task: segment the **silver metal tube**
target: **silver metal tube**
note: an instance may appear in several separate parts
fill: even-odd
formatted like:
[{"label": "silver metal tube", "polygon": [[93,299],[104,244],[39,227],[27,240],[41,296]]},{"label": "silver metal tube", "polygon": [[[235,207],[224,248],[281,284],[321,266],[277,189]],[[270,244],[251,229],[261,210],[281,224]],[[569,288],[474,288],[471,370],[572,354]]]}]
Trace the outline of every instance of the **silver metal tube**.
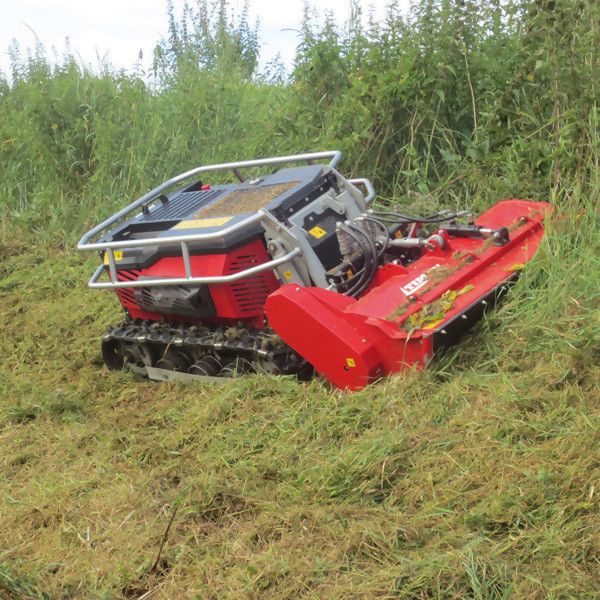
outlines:
[{"label": "silver metal tube", "polygon": [[355,178],[347,180],[354,185],[362,185],[366,188],[367,192],[367,196],[365,198],[365,202],[367,205],[371,203],[374,198],[376,197],[376,193],[372,183],[369,179],[365,178]]},{"label": "silver metal tube", "polygon": [[192,274],[190,256],[189,249],[186,242],[181,242],[182,255],[183,259],[186,276],[188,279],[192,278]]},{"label": "silver metal tube", "polygon": [[389,240],[389,246],[393,247],[412,248],[424,247],[426,244],[426,240],[419,238],[398,238]]},{"label": "silver metal tube", "polygon": [[263,216],[260,211],[229,227],[212,232],[169,236],[160,238],[150,238],[135,240],[122,240],[110,242],[104,242],[88,243],[78,248],[88,250],[100,250],[112,248],[124,248],[148,246],[154,246],[171,245],[182,242],[203,241],[205,240],[218,239],[236,230],[247,226],[255,222],[260,221]]},{"label": "silver metal tube", "polygon": [[426,238],[402,238],[390,239],[389,246],[396,247],[410,248],[421,247],[425,247],[431,249],[435,248],[433,242],[436,242],[440,247],[444,247],[445,243],[444,238],[438,234],[434,234]]},{"label": "silver metal tube", "polygon": [[114,252],[112,249],[108,251],[108,257],[110,276],[112,281],[115,282],[117,281],[117,272],[115,262]]},{"label": "silver metal tube", "polygon": [[319,152],[252,160],[201,166],[171,178],[101,223],[83,235],[78,244],[78,249],[82,250],[95,249],[95,245],[87,243],[90,239],[124,217],[137,208],[154,200],[163,192],[173,186],[195,175],[206,172],[256,167],[293,162],[305,162],[330,158],[329,167],[334,168],[340,162],[342,155],[341,151]]},{"label": "silver metal tube", "polygon": [[93,274],[88,284],[90,288],[112,288],[165,286],[193,284],[210,284],[229,283],[272,269],[290,260],[302,252],[298,247],[280,257],[233,274],[217,276],[165,278],[147,279],[140,281],[99,282],[98,280],[104,271],[104,266],[100,265]]}]

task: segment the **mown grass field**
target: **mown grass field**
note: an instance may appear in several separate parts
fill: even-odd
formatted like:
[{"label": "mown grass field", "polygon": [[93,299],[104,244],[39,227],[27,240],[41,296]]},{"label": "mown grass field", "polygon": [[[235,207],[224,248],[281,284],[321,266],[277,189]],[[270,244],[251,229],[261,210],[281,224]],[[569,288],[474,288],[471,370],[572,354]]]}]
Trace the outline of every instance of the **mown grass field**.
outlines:
[{"label": "mown grass field", "polygon": [[[363,599],[563,599],[600,597],[600,143],[598,110],[600,7],[594,0],[417,1],[406,18],[394,5],[379,25],[358,12],[343,33],[332,18],[304,16],[294,70],[287,78],[276,65],[258,70],[256,33],[244,18],[229,20],[227,1],[212,15],[203,1],[184,18],[170,12],[167,39],[159,44],[153,70],[124,73],[108,66],[96,71],[79,65],[72,54],[53,65],[39,47],[27,54],[11,46],[12,74],[0,77],[0,599]],[[107,326],[122,318],[114,294],[89,291],[85,285],[96,261],[75,251],[77,240],[90,226],[168,177],[199,164],[330,148],[345,150],[344,174],[372,177],[384,203],[396,202],[410,211],[432,211],[435,207],[484,209],[503,196],[551,200],[556,208],[542,246],[502,305],[467,336],[462,345],[436,358],[427,372],[407,371],[354,394],[333,390],[325,382],[249,376],[214,386],[151,383],[103,368],[98,344]]]},{"label": "mown grass field", "polygon": [[[318,379],[304,385],[291,379],[253,376],[214,386],[143,383],[127,373],[108,373],[100,363],[97,338],[116,315],[117,303],[111,294],[92,293],[83,286],[92,264],[74,252],[16,242],[3,244],[0,289],[1,362],[0,598],[293,598],[541,598],[596,597],[599,588],[600,390],[598,383],[598,277],[598,249],[586,257],[582,252],[590,237],[569,251],[560,223],[511,294],[510,299],[454,352],[439,358],[429,372],[409,371],[357,393],[337,392]],[[171,517],[172,522],[157,565],[158,551]]]}]

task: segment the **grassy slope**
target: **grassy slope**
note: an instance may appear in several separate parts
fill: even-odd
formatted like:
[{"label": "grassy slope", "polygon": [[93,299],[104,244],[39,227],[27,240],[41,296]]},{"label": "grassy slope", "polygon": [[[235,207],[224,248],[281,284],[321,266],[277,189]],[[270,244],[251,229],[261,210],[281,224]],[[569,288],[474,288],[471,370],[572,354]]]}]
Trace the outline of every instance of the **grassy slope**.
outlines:
[{"label": "grassy slope", "polygon": [[[411,598],[594,597],[600,587],[599,486],[598,294],[598,214],[594,203],[577,200],[575,217],[558,216],[540,253],[511,294],[511,299],[456,351],[438,360],[428,373],[407,372],[356,394],[343,394],[316,380],[305,386],[290,380],[251,376],[216,388],[139,382],[127,374],[105,372],[98,356],[98,340],[105,326],[116,318],[117,302],[111,295],[85,291],[84,282],[92,266],[75,253],[16,242],[2,244],[0,271],[0,597],[137,598],[154,589],[155,597],[242,598],[341,598],[390,597]],[[166,526],[178,507],[158,568],[151,572]]]},{"label": "grassy slope", "polygon": [[[83,73],[71,58],[54,71],[40,54],[20,62],[17,86],[0,81],[0,564],[0,599],[42,598],[488,598],[593,598],[600,588],[599,483],[600,242],[597,84],[598,8],[593,0],[524,3],[525,37],[507,21],[500,29],[493,3],[415,2],[414,28],[391,18],[392,32],[352,38],[341,53],[334,31],[304,32],[293,86],[250,83],[233,68],[173,70],[163,93],[152,95],[136,76]],[[333,391],[318,379],[305,386],[289,380],[249,377],[212,388],[147,383],[102,369],[97,346],[105,327],[119,318],[115,296],[85,290],[92,264],[71,250],[56,248],[57,240],[71,240],[95,220],[167,176],[205,162],[333,146],[348,150],[344,171],[373,177],[384,195],[420,191],[419,210],[431,210],[432,198],[448,209],[466,205],[481,209],[496,195],[547,197],[551,187],[559,210],[545,243],[504,306],[453,352],[437,359],[428,373],[407,372],[354,395]],[[175,515],[159,564],[152,570],[165,530]],[[14,238],[36,230],[38,242]]]}]

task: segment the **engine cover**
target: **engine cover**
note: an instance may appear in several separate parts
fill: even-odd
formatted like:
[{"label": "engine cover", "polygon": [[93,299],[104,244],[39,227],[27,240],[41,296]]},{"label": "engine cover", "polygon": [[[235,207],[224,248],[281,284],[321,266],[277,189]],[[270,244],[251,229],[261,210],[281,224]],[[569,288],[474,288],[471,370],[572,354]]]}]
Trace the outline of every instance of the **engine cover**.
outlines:
[{"label": "engine cover", "polygon": [[[135,288],[134,299],[138,306],[145,311],[193,318],[208,319],[216,317],[217,312],[209,290],[205,284],[197,287],[180,286]],[[139,277],[138,282],[151,277]]]},{"label": "engine cover", "polygon": [[[154,286],[118,289],[117,294],[126,312],[134,319],[159,320],[166,318],[189,322],[200,322],[204,321],[227,324],[243,321],[257,328],[264,328],[264,307],[267,298],[280,284],[270,270],[234,282],[194,286]],[[221,254],[195,254],[190,256],[193,276],[227,276],[268,261],[269,257],[263,241],[258,238],[253,241]],[[142,281],[146,279],[185,277],[185,267],[182,257],[171,256],[160,258],[145,269],[123,269],[118,271],[119,281]]]}]

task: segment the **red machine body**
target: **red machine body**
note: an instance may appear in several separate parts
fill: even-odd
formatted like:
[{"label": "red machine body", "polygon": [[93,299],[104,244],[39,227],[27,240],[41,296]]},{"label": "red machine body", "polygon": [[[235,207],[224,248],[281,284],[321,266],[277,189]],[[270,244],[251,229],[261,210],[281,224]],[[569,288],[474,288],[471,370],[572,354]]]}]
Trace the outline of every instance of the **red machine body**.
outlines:
[{"label": "red machine body", "polygon": [[[89,287],[115,290],[126,315],[124,321],[104,335],[101,348],[105,364],[111,369],[126,368],[158,380],[211,380],[257,372],[309,377],[315,370],[339,388],[354,390],[407,367],[424,368],[438,350],[452,345],[482,316],[535,253],[544,235],[544,220],[551,210],[549,203],[515,200],[502,200],[474,221],[470,210],[440,210],[429,215],[410,215],[398,204],[375,205],[375,190],[368,179],[347,179],[334,169],[342,153],[330,151],[198,167],[167,181],[84,234],[77,247],[101,252],[102,262],[91,277]],[[238,182],[207,185],[198,176],[230,169]],[[245,178],[239,168],[252,169],[252,178]],[[329,165],[318,163],[330,157]]]},{"label": "red machine body", "polygon": [[543,236],[543,220],[551,208],[548,203],[508,200],[496,204],[476,221],[477,225],[490,228],[507,227],[510,231],[510,240],[503,245],[496,245],[487,240],[465,237],[451,237],[440,230],[444,243],[424,252],[420,258],[407,266],[391,263],[381,266],[368,290],[358,299],[320,288],[284,285],[269,296],[266,303],[266,312],[270,326],[289,345],[337,387],[356,390],[381,377],[411,366],[425,367],[438,349],[452,345],[480,317],[487,305],[491,305],[537,250]]},{"label": "red machine body", "polygon": [[[208,318],[154,312],[144,309],[140,304],[134,288],[121,288],[116,290],[120,302],[131,318],[154,321],[163,320],[167,314],[169,319],[185,323],[208,322],[217,324],[230,325],[242,321],[248,326],[261,329],[265,326],[264,314],[266,298],[280,285],[271,270],[228,284],[209,284],[207,288],[215,308],[214,315]],[[199,277],[229,275],[265,262],[269,259],[262,239],[256,239],[248,243],[225,253],[192,255],[190,259],[193,275]],[[118,270],[118,281],[136,281],[144,277],[185,277],[185,262],[180,255],[161,258],[146,268],[138,269]]]}]

